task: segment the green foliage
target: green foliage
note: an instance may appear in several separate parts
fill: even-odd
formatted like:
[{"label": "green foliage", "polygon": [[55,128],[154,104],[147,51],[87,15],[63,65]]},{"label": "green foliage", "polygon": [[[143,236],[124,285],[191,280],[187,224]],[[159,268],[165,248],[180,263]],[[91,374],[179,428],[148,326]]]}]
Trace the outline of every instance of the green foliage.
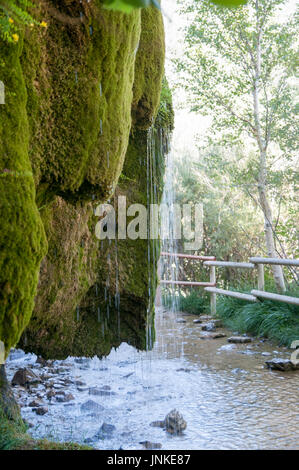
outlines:
[{"label": "green foliage", "polygon": [[106,8],[111,10],[120,11],[126,13],[130,13],[133,9],[138,8],[143,8],[151,6],[154,6],[160,9],[160,5],[158,0],[103,0],[103,2]]},{"label": "green foliage", "polygon": [[211,0],[211,2],[217,5],[219,5],[225,7],[238,7],[238,6],[246,4],[247,0]]},{"label": "green foliage", "polygon": [[29,26],[40,25],[44,26],[45,25],[44,21],[41,25],[37,20],[33,18],[29,11],[33,9],[35,5],[29,0],[6,0],[0,2],[0,38],[5,41],[11,43],[18,42],[19,38],[19,30],[22,25]]},{"label": "green foliage", "polygon": [[[188,176],[188,168],[182,170],[185,174],[184,183],[180,183],[182,198],[195,200],[192,191],[204,202],[206,226],[205,238],[212,250],[209,254],[221,255],[224,259],[246,257],[255,250],[261,255],[269,253],[269,238],[263,242],[263,226],[270,224],[276,252],[271,256],[294,257],[298,251],[298,228],[295,221],[298,217],[298,199],[296,192],[298,184],[294,169],[297,163],[296,150],[298,146],[298,122],[296,118],[296,92],[294,84],[297,45],[295,40],[298,30],[298,17],[290,11],[282,19],[280,13],[287,8],[286,0],[248,0],[247,4],[235,10],[220,8],[207,0],[181,1],[183,12],[193,15],[186,32],[186,49],[182,59],[177,59],[177,68],[181,75],[181,83],[188,93],[188,102],[192,111],[211,117],[212,125],[201,141],[200,163],[194,165]],[[295,279],[296,275],[288,270],[288,276]],[[186,166],[187,155],[181,166]],[[197,179],[192,175],[195,168]]]},{"label": "green foliage", "polygon": [[206,294],[200,294],[193,289],[190,294],[185,296],[179,296],[179,309],[184,312],[199,315],[204,313],[208,313],[209,309],[209,296]]},{"label": "green foliage", "polygon": [[[144,8],[150,6],[154,6],[160,10],[160,0],[103,0],[105,7],[112,10],[121,11],[126,13],[130,13],[134,8]],[[236,7],[245,4],[247,0],[210,0],[215,4],[226,7]]]},{"label": "green foliage", "polygon": [[[234,298],[221,296],[217,302],[217,315],[222,318],[226,326],[235,331],[242,333],[249,333],[261,337],[265,337],[278,342],[279,344],[288,346],[299,337],[299,310],[298,306],[267,300],[256,303],[248,303]],[[292,290],[286,294],[299,297],[299,292]]]},{"label": "green foliage", "polygon": [[[202,293],[202,294],[195,290],[192,290],[188,292],[183,294],[181,293],[177,295],[177,299],[176,303],[178,310],[195,315],[199,315],[209,313],[209,297],[206,293]],[[169,295],[166,290],[162,295],[163,305],[171,309],[173,300],[171,295]]]}]

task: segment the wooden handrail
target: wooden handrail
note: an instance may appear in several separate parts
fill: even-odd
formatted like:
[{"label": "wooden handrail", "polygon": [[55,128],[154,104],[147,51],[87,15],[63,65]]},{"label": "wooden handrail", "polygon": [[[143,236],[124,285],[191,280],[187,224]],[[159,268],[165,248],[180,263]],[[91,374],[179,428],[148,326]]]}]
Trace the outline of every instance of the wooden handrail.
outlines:
[{"label": "wooden handrail", "polygon": [[288,303],[299,306],[299,298],[294,297],[290,296],[282,295],[274,293],[265,292],[265,291],[256,290],[252,290],[250,293],[256,297],[260,297],[266,299]]},{"label": "wooden handrail", "polygon": [[206,266],[226,267],[244,268],[249,269],[253,269],[255,268],[255,264],[251,263],[233,262],[223,261],[205,261],[204,264]]},{"label": "wooden handrail", "polygon": [[252,257],[251,259],[250,257],[250,261],[255,264],[266,264],[275,265],[298,266],[299,268],[299,259],[292,259],[272,258]]},{"label": "wooden handrail", "polygon": [[243,300],[254,302],[257,302],[257,298],[253,295],[242,293],[238,293],[240,292],[226,290],[218,288],[210,287],[206,287],[204,290],[211,293],[216,294],[224,295],[237,298]]},{"label": "wooden handrail", "polygon": [[180,281],[164,280],[160,280],[160,283],[167,284],[179,285],[196,286],[209,287],[213,287],[217,284],[214,283],[206,282],[202,282],[184,281]]},{"label": "wooden handrail", "polygon": [[191,255],[176,253],[161,252],[160,255],[163,256],[175,257],[179,258],[194,259],[205,261],[211,261],[216,260],[216,257],[214,256],[207,256]]},{"label": "wooden handrail", "polygon": [[[211,299],[211,311],[212,315],[216,315],[216,294],[224,295],[241,299],[247,301],[254,302],[258,302],[258,298],[262,298],[266,299],[279,301],[295,305],[299,305],[299,298],[267,292],[264,291],[264,264],[287,266],[299,266],[299,259],[266,258],[258,257],[250,257],[250,263],[227,261],[216,261],[216,257],[208,256],[187,255],[183,254],[162,252],[161,255],[166,256],[199,260],[204,261],[203,265],[210,268],[210,282],[175,281],[161,280],[160,282],[164,284],[195,286],[203,286],[205,291],[210,293]],[[216,267],[237,268],[252,269],[256,268],[258,273],[258,290],[251,290],[251,294],[247,294],[218,288],[216,286]]]}]

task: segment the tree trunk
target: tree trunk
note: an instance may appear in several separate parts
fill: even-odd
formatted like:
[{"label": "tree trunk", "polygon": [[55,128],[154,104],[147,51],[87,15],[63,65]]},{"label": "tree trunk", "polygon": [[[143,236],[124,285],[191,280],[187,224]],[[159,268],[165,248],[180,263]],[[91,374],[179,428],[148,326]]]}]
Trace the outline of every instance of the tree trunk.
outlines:
[{"label": "tree trunk", "polygon": [[[273,220],[271,207],[267,197],[267,152],[268,142],[263,135],[260,112],[260,97],[261,65],[261,54],[263,30],[260,20],[259,9],[259,0],[256,0],[255,4],[256,10],[256,30],[257,36],[256,47],[255,70],[255,74],[253,86],[253,98],[254,114],[256,133],[256,138],[259,150],[260,162],[258,184],[258,189],[260,205],[263,212],[264,217],[265,239],[268,256],[275,258],[279,257],[275,247],[273,227]],[[273,265],[272,270],[276,287],[278,291],[284,292],[286,290],[284,280],[282,267],[278,265]]]},{"label": "tree trunk", "polygon": [[[271,208],[267,198],[266,189],[264,185],[259,183],[259,197],[260,203],[264,216],[264,222],[265,238],[267,253],[269,257],[274,258],[280,257],[279,256],[275,248],[273,229],[273,221]],[[279,292],[283,292],[286,290],[285,285],[282,267],[278,265],[273,265],[271,266],[276,287]]]}]

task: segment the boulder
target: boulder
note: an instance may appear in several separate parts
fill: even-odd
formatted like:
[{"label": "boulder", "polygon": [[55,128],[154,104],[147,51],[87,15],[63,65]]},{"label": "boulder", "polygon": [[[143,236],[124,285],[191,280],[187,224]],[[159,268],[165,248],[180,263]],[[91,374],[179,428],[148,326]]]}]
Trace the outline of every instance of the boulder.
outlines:
[{"label": "boulder", "polygon": [[175,409],[174,409],[168,413],[165,418],[165,428],[168,433],[173,434],[180,434],[186,429],[187,425],[187,424],[180,412]]},{"label": "boulder", "polygon": [[26,368],[21,368],[15,373],[11,383],[13,387],[14,386],[17,385],[24,386],[28,386],[39,383],[40,382],[40,378],[31,370]]},{"label": "boulder", "polygon": [[33,408],[32,411],[34,411],[36,414],[41,416],[46,414],[47,412],[48,414],[48,408],[46,407],[36,407],[38,408]]},{"label": "boulder", "polygon": [[241,344],[248,343],[252,342],[252,338],[247,336],[233,336],[229,338],[228,337],[228,342],[231,343],[237,343]]},{"label": "boulder", "polygon": [[28,406],[34,408],[40,407],[40,406],[44,405],[44,402],[43,401],[39,399],[34,399],[36,400],[31,401]]},{"label": "boulder", "polygon": [[211,331],[216,331],[216,327],[214,323],[215,322],[209,322],[205,324],[201,327],[203,331],[208,331],[213,332]]},{"label": "boulder", "polygon": [[299,364],[294,363],[290,360],[288,359],[274,358],[270,360],[265,362],[267,368],[273,370],[284,371],[282,372],[290,371],[299,370]]}]

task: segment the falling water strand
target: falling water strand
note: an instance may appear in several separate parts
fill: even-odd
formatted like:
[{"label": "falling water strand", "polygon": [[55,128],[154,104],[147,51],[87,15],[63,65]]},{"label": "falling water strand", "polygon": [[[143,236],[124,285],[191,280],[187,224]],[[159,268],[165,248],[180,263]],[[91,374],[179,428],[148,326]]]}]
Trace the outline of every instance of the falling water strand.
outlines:
[{"label": "falling water strand", "polygon": [[[174,171],[174,159],[171,151],[168,151],[166,158],[166,163],[164,181],[164,189],[162,197],[162,205],[167,208],[168,217],[161,217],[161,229],[162,251],[170,254],[170,256],[164,256],[160,258],[161,268],[161,273],[162,279],[169,280],[174,282],[178,280],[178,274],[179,270],[178,259],[176,255],[178,248],[177,240],[175,237],[175,216],[174,209],[175,199],[174,180],[175,176]],[[175,284],[174,284],[164,290],[169,298],[167,302],[170,306],[172,312],[178,312],[178,292]]]},{"label": "falling water strand", "polygon": [[[115,237],[115,307],[117,312],[118,326],[118,336],[120,340],[120,301],[119,280],[119,274],[118,253],[118,246],[117,237]],[[116,205],[116,197],[115,199],[115,207]]]}]

